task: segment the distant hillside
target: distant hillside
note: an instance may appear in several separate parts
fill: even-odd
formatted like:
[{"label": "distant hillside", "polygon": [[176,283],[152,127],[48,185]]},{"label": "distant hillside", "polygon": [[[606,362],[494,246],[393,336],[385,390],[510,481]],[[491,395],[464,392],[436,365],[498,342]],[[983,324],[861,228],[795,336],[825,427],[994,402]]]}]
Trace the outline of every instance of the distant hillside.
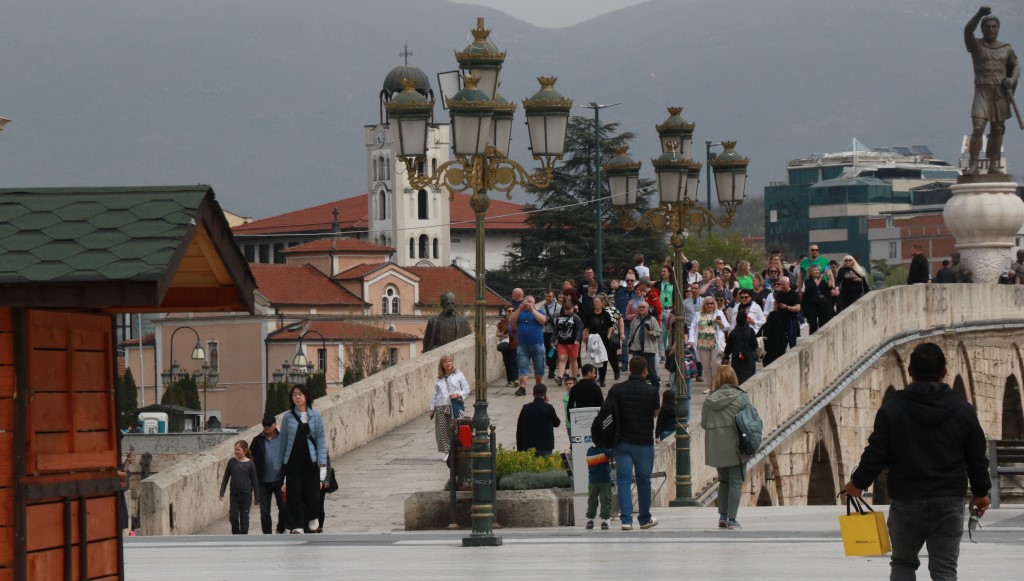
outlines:
[{"label": "distant hillside", "polygon": [[[737,139],[738,149],[752,159],[748,192],[757,194],[770,181],[783,179],[786,160],[814,152],[840,149],[854,136],[869,145],[927,143],[940,156],[953,162],[970,121],[971,65],[961,41],[962,27],[978,5],[954,0],[655,0],[561,30],[540,29],[490,10],[435,0],[289,0],[176,0],[172,2],[139,2],[128,0],[16,0],[5,4],[0,33],[5,56],[0,62],[0,114],[14,120],[0,136],[0,186],[212,183],[225,207],[242,214],[260,217],[365,191],[363,125],[377,123],[380,84],[407,40],[414,54],[410,60],[431,75],[456,67],[452,50],[464,47],[478,14],[486,17],[494,42],[508,52],[502,94],[518,101],[536,91],[536,75],[559,75],[558,89],[578,102],[624,102],[601,116],[641,135],[632,152],[649,176],[657,147],[654,125],[666,117],[665,105],[684,105],[684,117],[697,123],[695,153],[703,157],[704,140]],[[1024,50],[1024,3],[1002,0],[991,4],[1004,23],[1003,38]],[[1012,128],[1005,143],[1011,168],[1024,163],[1022,136]],[[517,123],[515,158],[527,163],[525,127]]]}]

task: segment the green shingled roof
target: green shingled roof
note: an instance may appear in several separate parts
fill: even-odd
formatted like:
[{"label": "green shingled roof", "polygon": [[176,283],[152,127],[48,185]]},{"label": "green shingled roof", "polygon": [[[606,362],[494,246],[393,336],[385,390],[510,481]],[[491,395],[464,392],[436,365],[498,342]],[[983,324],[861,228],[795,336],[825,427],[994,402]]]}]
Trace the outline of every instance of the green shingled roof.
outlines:
[{"label": "green shingled roof", "polygon": [[0,189],[0,283],[132,281],[155,281],[161,277],[194,220],[199,204],[211,190],[208,185],[189,186],[93,188]]}]

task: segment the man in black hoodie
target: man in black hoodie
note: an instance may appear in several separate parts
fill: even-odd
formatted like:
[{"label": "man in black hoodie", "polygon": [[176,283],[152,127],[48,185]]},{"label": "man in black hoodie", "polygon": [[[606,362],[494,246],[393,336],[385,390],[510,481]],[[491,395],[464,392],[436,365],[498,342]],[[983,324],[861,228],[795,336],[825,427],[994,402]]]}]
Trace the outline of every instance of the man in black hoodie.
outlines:
[{"label": "man in black hoodie", "polygon": [[946,375],[946,361],[942,350],[932,342],[916,346],[911,355],[909,369],[913,382],[881,406],[875,418],[874,428],[859,464],[846,487],[847,495],[859,497],[884,468],[889,468],[887,487],[891,502],[888,526],[892,544],[891,579],[913,579],[920,564],[918,553],[927,541],[930,573],[933,579],[955,579],[964,518],[963,502],[969,479],[972,496],[970,508],[982,516],[989,506],[990,481],[985,436],[974,409],[941,381]]}]

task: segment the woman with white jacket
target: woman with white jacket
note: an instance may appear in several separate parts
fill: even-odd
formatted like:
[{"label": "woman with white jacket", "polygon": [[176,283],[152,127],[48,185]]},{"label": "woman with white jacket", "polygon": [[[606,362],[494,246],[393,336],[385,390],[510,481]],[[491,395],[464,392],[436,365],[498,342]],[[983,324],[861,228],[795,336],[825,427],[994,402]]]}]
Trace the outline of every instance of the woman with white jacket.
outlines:
[{"label": "woman with white jacket", "polygon": [[445,455],[449,452],[451,427],[452,422],[460,418],[465,407],[465,398],[469,396],[470,386],[464,374],[456,368],[453,359],[450,355],[445,355],[440,359],[438,367],[438,377],[434,387],[434,392],[428,414],[429,418],[435,421],[435,434],[438,451]]},{"label": "woman with white jacket", "polygon": [[702,377],[713,378],[715,374],[715,370],[719,367],[726,340],[725,333],[731,329],[729,321],[723,312],[716,307],[715,299],[709,296],[704,298],[700,311],[694,317],[690,325],[688,345],[696,347],[696,351],[702,366]]}]

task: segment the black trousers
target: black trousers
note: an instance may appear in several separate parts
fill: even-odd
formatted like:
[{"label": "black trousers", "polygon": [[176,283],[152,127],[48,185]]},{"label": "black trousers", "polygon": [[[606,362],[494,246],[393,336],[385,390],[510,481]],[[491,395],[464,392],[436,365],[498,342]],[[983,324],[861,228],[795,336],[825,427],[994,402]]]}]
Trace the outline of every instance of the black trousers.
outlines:
[{"label": "black trousers", "polygon": [[261,482],[259,488],[259,493],[261,525],[263,534],[271,534],[273,531],[273,519],[271,502],[275,499],[278,511],[278,523],[277,532],[284,532],[283,511],[284,504],[281,492],[282,480],[272,482]]},{"label": "black trousers", "polygon": [[[319,468],[314,462],[302,462],[297,466],[290,462],[286,469],[285,494],[285,528],[291,530],[297,529],[310,532],[309,521],[320,516],[320,491]],[[305,452],[305,448],[298,451]]]},{"label": "black trousers", "polygon": [[518,380],[518,371],[517,350],[506,350],[501,352],[505,369],[507,382],[511,382],[516,383]]},{"label": "black trousers", "polygon": [[248,535],[250,510],[252,505],[253,495],[251,491],[247,493],[230,493],[229,523],[231,524],[232,534]]}]

